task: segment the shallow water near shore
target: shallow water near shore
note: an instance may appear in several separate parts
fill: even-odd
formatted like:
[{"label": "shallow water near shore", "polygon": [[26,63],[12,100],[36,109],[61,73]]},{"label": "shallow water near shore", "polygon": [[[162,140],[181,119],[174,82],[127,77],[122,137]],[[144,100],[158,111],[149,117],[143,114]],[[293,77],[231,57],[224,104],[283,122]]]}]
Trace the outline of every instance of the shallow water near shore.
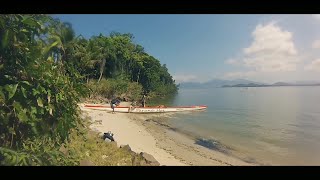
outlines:
[{"label": "shallow water near shore", "polygon": [[217,151],[237,157],[247,162],[262,165],[320,165],[320,156],[317,155],[320,150],[320,87],[264,87],[262,88],[251,88],[247,89],[239,88],[185,89],[181,89],[175,97],[168,100],[161,100],[158,104],[175,105],[208,105],[208,110],[201,112],[191,112],[162,115],[155,115],[157,122],[161,122],[161,119],[169,119],[163,121],[171,131],[182,133],[190,137],[195,143],[213,151]]}]

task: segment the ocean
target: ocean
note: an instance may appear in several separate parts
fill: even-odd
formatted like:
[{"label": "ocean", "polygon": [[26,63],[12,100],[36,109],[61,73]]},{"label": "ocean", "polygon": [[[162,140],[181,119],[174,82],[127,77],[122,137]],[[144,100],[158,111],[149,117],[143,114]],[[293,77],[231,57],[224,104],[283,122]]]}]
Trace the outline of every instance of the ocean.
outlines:
[{"label": "ocean", "polygon": [[306,87],[267,87],[245,88],[221,88],[199,89],[180,89],[178,94],[172,98],[160,101],[158,103],[177,106],[182,105],[207,105],[208,109],[204,111],[183,113],[176,113],[172,115],[169,121],[170,126],[194,137],[198,137],[215,142],[225,148],[225,152],[229,153],[243,160],[263,165],[320,165],[320,122],[320,87],[312,86]]}]

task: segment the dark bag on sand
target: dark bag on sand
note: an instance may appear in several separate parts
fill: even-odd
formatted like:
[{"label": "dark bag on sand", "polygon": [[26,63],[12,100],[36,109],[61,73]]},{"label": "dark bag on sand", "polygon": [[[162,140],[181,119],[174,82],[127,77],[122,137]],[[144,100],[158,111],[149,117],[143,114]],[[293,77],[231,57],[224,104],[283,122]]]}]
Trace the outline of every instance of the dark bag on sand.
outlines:
[{"label": "dark bag on sand", "polygon": [[103,138],[105,140],[107,138],[112,141],[114,141],[113,134],[114,133],[109,132],[108,133],[104,133]]}]

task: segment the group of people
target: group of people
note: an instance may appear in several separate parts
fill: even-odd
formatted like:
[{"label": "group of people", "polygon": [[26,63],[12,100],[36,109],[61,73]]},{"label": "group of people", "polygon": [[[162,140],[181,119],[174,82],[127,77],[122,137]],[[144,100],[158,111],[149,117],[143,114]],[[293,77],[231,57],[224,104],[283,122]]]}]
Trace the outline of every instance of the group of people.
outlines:
[{"label": "group of people", "polygon": [[[110,104],[111,107],[113,111],[112,110],[113,115],[115,113],[114,111],[115,107],[120,105],[120,101],[119,98],[113,98]],[[143,95],[141,101],[142,107],[145,107],[146,105],[146,95]],[[135,101],[133,101],[130,107],[129,112],[130,112],[132,107],[136,107],[137,106],[137,102]]]}]

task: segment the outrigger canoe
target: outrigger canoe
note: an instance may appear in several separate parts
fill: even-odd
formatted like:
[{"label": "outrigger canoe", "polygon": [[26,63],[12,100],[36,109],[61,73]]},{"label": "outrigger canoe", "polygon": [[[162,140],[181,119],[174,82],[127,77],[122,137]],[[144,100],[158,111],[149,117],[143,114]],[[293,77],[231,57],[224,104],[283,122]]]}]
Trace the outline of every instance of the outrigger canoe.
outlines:
[{"label": "outrigger canoe", "polygon": [[[185,106],[167,107],[161,106],[141,107],[137,107],[119,106],[115,107],[114,111],[116,112],[131,113],[158,113],[173,112],[188,111],[203,110],[207,108],[208,107],[204,105],[201,105],[197,106]],[[106,105],[92,104],[85,104],[84,103],[83,108],[86,109],[102,110],[107,111],[113,111],[111,107]]]}]

